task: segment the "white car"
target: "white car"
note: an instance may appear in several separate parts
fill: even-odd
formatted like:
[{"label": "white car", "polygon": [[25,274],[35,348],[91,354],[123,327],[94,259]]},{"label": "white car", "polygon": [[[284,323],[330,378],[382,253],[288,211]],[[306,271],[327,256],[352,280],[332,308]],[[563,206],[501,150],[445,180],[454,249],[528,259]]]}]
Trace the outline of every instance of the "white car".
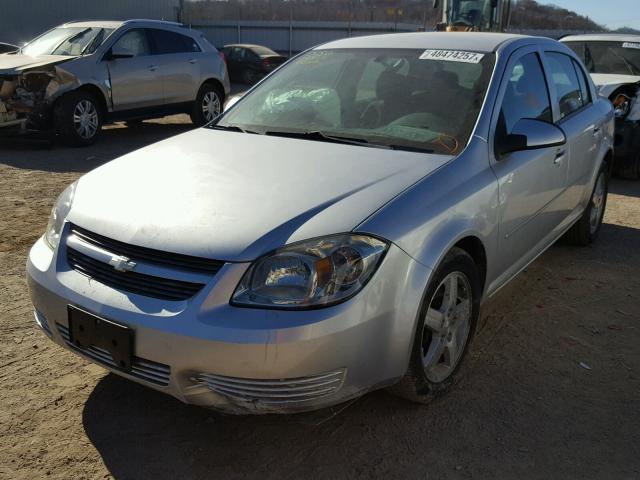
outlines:
[{"label": "white car", "polygon": [[579,56],[588,70],[601,95],[608,97],[615,107],[616,123],[614,172],[622,177],[630,179],[640,179],[640,35],[608,34],[596,34],[592,35],[577,35],[565,37],[561,40]]}]

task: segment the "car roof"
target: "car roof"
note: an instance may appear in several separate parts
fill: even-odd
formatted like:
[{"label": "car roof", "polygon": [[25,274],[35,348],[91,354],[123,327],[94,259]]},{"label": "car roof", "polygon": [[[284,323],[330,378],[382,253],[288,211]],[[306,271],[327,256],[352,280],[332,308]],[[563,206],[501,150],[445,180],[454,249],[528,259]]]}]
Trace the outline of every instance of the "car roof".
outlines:
[{"label": "car roof", "polygon": [[270,48],[262,45],[254,44],[227,44],[223,46],[225,47],[223,48],[232,47],[249,48],[247,49],[255,48],[262,48],[274,51]]},{"label": "car roof", "polygon": [[624,34],[584,34],[582,35],[572,35],[564,37],[559,41],[565,42],[576,41],[607,41],[630,42],[640,42],[640,35]]},{"label": "car roof", "polygon": [[453,50],[468,50],[487,53],[495,52],[504,47],[515,42],[524,43],[555,42],[549,38],[502,33],[460,32],[416,32],[414,33],[402,33],[355,37],[333,41],[317,47],[318,49],[341,48],[422,48]]},{"label": "car roof", "polygon": [[186,26],[180,23],[162,20],[144,19],[131,19],[129,20],[88,20],[67,22],[62,26],[95,27],[111,28],[115,29],[125,25],[157,26],[177,27],[186,28]]}]

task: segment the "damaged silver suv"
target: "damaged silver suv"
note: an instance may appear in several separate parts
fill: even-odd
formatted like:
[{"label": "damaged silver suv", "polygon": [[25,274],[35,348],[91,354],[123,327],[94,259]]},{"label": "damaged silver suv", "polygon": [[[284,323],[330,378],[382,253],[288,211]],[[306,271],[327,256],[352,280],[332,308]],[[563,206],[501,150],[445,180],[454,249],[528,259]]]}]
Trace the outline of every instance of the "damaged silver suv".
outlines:
[{"label": "damaged silver suv", "polygon": [[28,43],[17,52],[0,56],[0,133],[26,132],[32,130],[52,132],[68,145],[81,146],[95,142],[104,123],[120,120],[137,121],[177,113],[188,113],[196,125],[206,124],[219,114],[230,87],[226,66],[223,58],[201,33],[176,23],[150,20],[75,22],[56,27]]}]

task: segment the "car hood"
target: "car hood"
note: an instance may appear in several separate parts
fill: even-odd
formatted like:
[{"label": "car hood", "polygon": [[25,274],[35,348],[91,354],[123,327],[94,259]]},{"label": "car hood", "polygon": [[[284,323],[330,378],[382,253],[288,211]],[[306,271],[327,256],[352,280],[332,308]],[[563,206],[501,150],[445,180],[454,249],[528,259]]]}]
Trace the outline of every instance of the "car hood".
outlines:
[{"label": "car hood", "polygon": [[76,57],[54,55],[32,56],[18,54],[0,55],[0,74],[5,75],[17,75],[26,70],[46,66],[53,65],[68,61]]},{"label": "car hood", "polygon": [[68,218],[70,222],[116,240],[160,250],[228,261],[248,261],[291,242],[331,234],[350,231],[387,202],[416,182],[450,160],[450,156],[426,154],[213,130],[203,128],[168,139],[124,156],[83,176],[77,186],[74,203]]},{"label": "car hood", "polygon": [[613,74],[590,74],[601,95],[608,97],[619,87],[626,84],[632,84],[640,82],[640,76]]}]

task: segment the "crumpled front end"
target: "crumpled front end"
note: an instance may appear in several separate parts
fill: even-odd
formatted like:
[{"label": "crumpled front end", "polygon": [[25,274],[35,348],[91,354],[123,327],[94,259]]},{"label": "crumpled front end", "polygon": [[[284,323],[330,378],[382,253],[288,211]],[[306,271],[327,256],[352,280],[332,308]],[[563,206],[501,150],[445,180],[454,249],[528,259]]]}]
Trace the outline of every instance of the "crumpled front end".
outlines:
[{"label": "crumpled front end", "polygon": [[600,95],[607,96],[614,106],[616,119],[615,138],[615,156],[614,169],[617,174],[623,177],[633,179],[640,178],[640,81],[635,77],[630,77],[628,83],[611,83],[599,85]]},{"label": "crumpled front end", "polygon": [[55,65],[47,65],[27,70],[0,74],[0,129],[13,131],[44,130],[51,128],[53,115],[52,108],[55,100],[63,94],[78,87],[79,83],[76,77],[61,66]]}]

